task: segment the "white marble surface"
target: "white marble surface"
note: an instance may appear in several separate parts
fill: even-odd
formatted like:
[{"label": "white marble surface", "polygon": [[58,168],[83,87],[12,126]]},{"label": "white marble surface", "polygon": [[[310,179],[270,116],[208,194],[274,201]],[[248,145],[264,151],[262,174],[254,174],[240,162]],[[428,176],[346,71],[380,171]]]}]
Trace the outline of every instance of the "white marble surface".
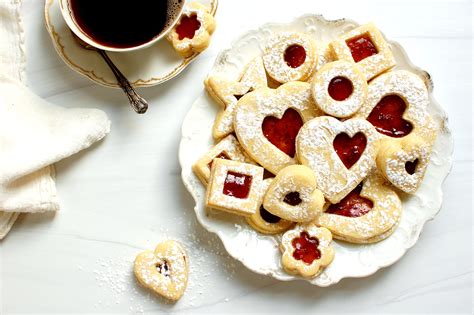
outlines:
[{"label": "white marble surface", "polygon": [[[104,142],[81,154],[57,164],[57,184],[63,209],[55,215],[26,215],[19,220],[10,234],[0,245],[0,313],[156,312],[221,313],[325,313],[348,312],[379,313],[384,312],[473,313],[472,271],[472,166],[472,2],[459,0],[323,1],[294,0],[290,1],[221,0],[217,16],[219,24],[211,47],[177,78],[160,86],[140,90],[152,105],[146,116],[134,115],[120,91],[98,86],[70,70],[56,55],[43,24],[43,0],[24,0],[23,15],[26,26],[29,85],[36,93],[54,103],[69,107],[96,107],[105,110],[112,120],[112,132]],[[202,81],[212,64],[216,54],[242,32],[269,21],[285,21],[307,12],[321,13],[330,18],[348,17],[360,22],[373,20],[386,34],[404,46],[414,63],[429,71],[434,79],[436,97],[448,112],[455,139],[454,169],[444,184],[445,199],[442,210],[435,220],[427,223],[419,241],[398,263],[364,279],[346,279],[333,287],[319,288],[300,282],[285,283],[252,273],[227,256],[219,241],[196,224],[191,199],[181,183],[177,154],[182,119],[195,98],[203,92]],[[189,249],[192,269],[189,288],[181,301],[172,306],[150,295],[136,284],[129,268],[136,253],[167,237],[181,239]]]}]

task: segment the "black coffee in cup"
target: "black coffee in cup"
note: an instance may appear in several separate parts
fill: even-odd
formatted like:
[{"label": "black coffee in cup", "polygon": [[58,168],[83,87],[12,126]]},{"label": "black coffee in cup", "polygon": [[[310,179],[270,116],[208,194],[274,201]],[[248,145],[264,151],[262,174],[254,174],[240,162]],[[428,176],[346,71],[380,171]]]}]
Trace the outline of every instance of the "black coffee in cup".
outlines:
[{"label": "black coffee in cup", "polygon": [[101,45],[116,48],[127,48],[139,46],[150,41],[168,29],[169,25],[181,8],[181,2],[185,0],[176,1],[168,0],[69,0],[70,7],[74,21],[79,28],[90,38]]}]

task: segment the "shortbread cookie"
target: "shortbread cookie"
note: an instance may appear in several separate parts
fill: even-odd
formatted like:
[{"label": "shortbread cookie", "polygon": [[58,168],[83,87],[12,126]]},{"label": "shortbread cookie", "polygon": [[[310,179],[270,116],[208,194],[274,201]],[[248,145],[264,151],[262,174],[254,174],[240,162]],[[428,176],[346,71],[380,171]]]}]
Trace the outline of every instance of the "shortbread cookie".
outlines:
[{"label": "shortbread cookie", "polygon": [[197,2],[193,2],[184,8],[182,15],[178,23],[168,35],[167,38],[171,43],[173,47],[182,57],[187,58],[196,53],[204,51],[209,45],[211,36],[215,29],[215,19],[209,12],[209,8]]},{"label": "shortbread cookie", "polygon": [[285,168],[280,171],[272,182],[264,198],[263,204],[265,209],[277,216],[286,220],[296,222],[308,222],[313,220],[322,212],[325,201],[322,192],[316,188],[316,179],[312,170],[306,166],[300,165],[293,165]]},{"label": "shortbread cookie", "polygon": [[430,144],[434,143],[436,136],[436,127],[433,120],[427,111],[429,104],[428,92],[424,83],[418,76],[408,71],[402,70],[389,72],[378,77],[369,83],[367,100],[355,117],[366,118],[385,139],[393,139],[402,138],[410,134],[415,134]]},{"label": "shortbread cookie", "polygon": [[318,56],[316,44],[312,38],[304,34],[295,32],[283,32],[275,35],[269,39],[264,49],[263,61],[268,74],[271,78],[280,83],[286,83],[292,81],[306,81],[314,72],[317,64]]},{"label": "shortbread cookie", "polygon": [[390,140],[382,142],[376,160],[378,169],[382,172],[383,176],[396,187],[407,193],[414,193],[418,188],[424,176],[430,158],[431,148],[431,144],[414,135],[403,138],[398,143]]},{"label": "shortbread cookie", "polygon": [[298,274],[305,278],[312,278],[320,274],[323,269],[331,263],[334,257],[334,250],[332,246],[332,236],[330,231],[325,228],[319,227],[312,223],[308,224],[298,225],[292,230],[287,231],[283,236],[280,247],[282,254],[282,266],[289,274]]},{"label": "shortbread cookie", "polygon": [[228,79],[218,76],[211,76],[206,79],[204,83],[207,91],[221,107],[222,107],[217,116],[213,128],[213,136],[215,139],[219,139],[233,132],[233,120],[235,107],[239,99],[246,94],[256,89],[263,87],[267,87],[267,78],[261,57],[257,57],[246,66],[243,73],[237,81]]},{"label": "shortbread cookie", "polygon": [[311,120],[302,127],[297,138],[297,147],[298,157],[301,163],[311,168],[315,173],[317,181],[317,188],[323,192],[324,196],[333,203],[337,203],[360,183],[375,166],[375,158],[377,153],[379,137],[372,125],[363,119],[350,119],[343,122],[328,116],[322,116]]},{"label": "shortbread cookie", "polygon": [[154,251],[146,251],[141,253],[136,257],[134,265],[134,273],[140,284],[158,294],[170,300],[175,301],[179,300],[182,296],[187,287],[189,267],[188,262],[188,258],[182,245],[176,241],[170,240],[158,244]]},{"label": "shortbread cookie", "polygon": [[327,64],[320,69],[317,73],[312,84],[312,94],[319,108],[326,114],[341,118],[349,117],[355,114],[365,102],[367,95],[367,83],[364,75],[357,65],[353,63],[345,61],[336,61]]},{"label": "shortbread cookie", "polygon": [[287,230],[295,224],[290,221],[285,220],[273,214],[266,210],[262,204],[263,200],[263,197],[267,191],[270,184],[273,180],[269,178],[263,181],[261,188],[262,201],[259,209],[256,213],[251,216],[246,218],[249,225],[255,230],[264,234],[277,234],[283,232]]},{"label": "shortbread cookie", "polygon": [[367,81],[380,74],[394,67],[396,63],[389,44],[385,40],[383,36],[377,28],[371,23],[356,28],[341,36],[332,42],[331,46],[336,59],[340,60],[344,60],[357,63],[365,75]]},{"label": "shortbread cookie", "polygon": [[211,174],[207,190],[206,207],[228,212],[239,215],[246,216],[252,215],[259,209],[261,202],[261,188],[264,170],[263,168],[255,165],[228,160],[220,159],[214,159],[211,170]]},{"label": "shortbread cookie", "polygon": [[282,85],[276,89],[263,88],[246,95],[238,101],[234,121],[234,127],[237,137],[247,153],[256,161],[266,169],[275,174],[285,167],[296,163],[295,156],[295,139],[302,125],[307,121],[321,114],[312,100],[309,83],[301,82],[291,82]]},{"label": "shortbread cookie", "polygon": [[248,163],[255,164],[245,153],[243,149],[240,145],[237,140],[233,135],[229,135],[218,143],[212,148],[193,165],[193,170],[198,177],[204,185],[207,185],[210,176],[210,172],[212,165],[214,159],[217,158],[230,160]]},{"label": "shortbread cookie", "polygon": [[354,243],[368,243],[380,241],[393,233],[401,217],[402,211],[402,205],[400,199],[390,186],[385,184],[382,176],[375,170],[360,184],[338,203],[329,205],[325,212],[316,219],[316,224],[329,229],[335,238]]}]

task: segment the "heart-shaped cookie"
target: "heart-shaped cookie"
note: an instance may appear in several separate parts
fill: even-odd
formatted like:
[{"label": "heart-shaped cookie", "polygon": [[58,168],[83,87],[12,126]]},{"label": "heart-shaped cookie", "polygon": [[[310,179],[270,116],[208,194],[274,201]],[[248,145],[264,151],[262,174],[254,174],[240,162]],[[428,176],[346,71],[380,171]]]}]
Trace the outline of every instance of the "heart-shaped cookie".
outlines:
[{"label": "heart-shaped cookie", "polygon": [[377,242],[389,236],[395,229],[401,217],[402,209],[402,205],[398,196],[389,185],[386,185],[382,176],[375,170],[360,184],[338,203],[329,205],[325,212],[319,216],[315,221],[317,225],[329,229],[335,238],[347,241],[353,243],[370,243]]},{"label": "heart-shaped cookie", "polygon": [[387,141],[383,141],[380,147],[376,160],[377,166],[385,178],[391,182],[394,186],[407,193],[415,193],[423,179],[429,160],[431,151],[431,147],[426,141],[414,135],[403,138],[400,142]]},{"label": "heart-shaped cookie", "polygon": [[263,204],[265,209],[277,216],[286,220],[294,222],[308,222],[314,220],[322,211],[325,201],[322,192],[316,188],[316,179],[312,170],[306,166],[300,165],[292,165],[281,170],[273,180],[264,198]]},{"label": "heart-shaped cookie", "polygon": [[323,116],[311,120],[302,127],[297,138],[297,151],[298,157],[302,164],[311,168],[315,172],[317,183],[317,188],[322,191],[325,197],[333,203],[337,203],[358,185],[374,167],[379,137],[373,126],[364,119],[350,119],[342,122],[333,117]]},{"label": "heart-shaped cookie", "polygon": [[134,274],[141,285],[170,300],[175,301],[179,300],[182,296],[187,286],[189,268],[188,263],[188,258],[182,245],[176,241],[168,240],[157,245],[155,251],[146,251],[141,253],[136,257],[134,267]]},{"label": "heart-shaped cookie", "polygon": [[368,88],[367,100],[362,106],[358,113],[354,117],[366,119],[372,124],[383,138],[390,139],[398,141],[405,136],[415,134],[430,144],[434,143],[436,136],[436,127],[433,120],[427,111],[429,103],[428,91],[422,79],[409,71],[401,70],[389,72],[381,75],[370,82]]},{"label": "heart-shaped cookie", "polygon": [[303,123],[321,114],[312,100],[309,83],[300,82],[291,82],[282,85],[276,89],[262,88],[244,96],[238,102],[235,110],[234,129],[241,144],[251,157],[266,169],[275,174],[285,167],[296,163],[294,156],[294,148],[295,138]]}]

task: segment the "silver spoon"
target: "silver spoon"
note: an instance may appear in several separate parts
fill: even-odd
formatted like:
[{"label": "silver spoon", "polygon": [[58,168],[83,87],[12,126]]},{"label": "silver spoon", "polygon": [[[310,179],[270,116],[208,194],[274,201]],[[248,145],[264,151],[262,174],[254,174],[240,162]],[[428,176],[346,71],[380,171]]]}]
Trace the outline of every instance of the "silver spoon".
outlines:
[{"label": "silver spoon", "polygon": [[72,32],[71,32],[74,38],[79,45],[85,49],[98,52],[108,65],[115,76],[119,85],[128,97],[130,104],[137,114],[141,114],[145,113],[148,109],[148,105],[147,101],[140,96],[133,87],[125,76],[119,70],[108,56],[105,51],[92,46],[85,42]]}]

